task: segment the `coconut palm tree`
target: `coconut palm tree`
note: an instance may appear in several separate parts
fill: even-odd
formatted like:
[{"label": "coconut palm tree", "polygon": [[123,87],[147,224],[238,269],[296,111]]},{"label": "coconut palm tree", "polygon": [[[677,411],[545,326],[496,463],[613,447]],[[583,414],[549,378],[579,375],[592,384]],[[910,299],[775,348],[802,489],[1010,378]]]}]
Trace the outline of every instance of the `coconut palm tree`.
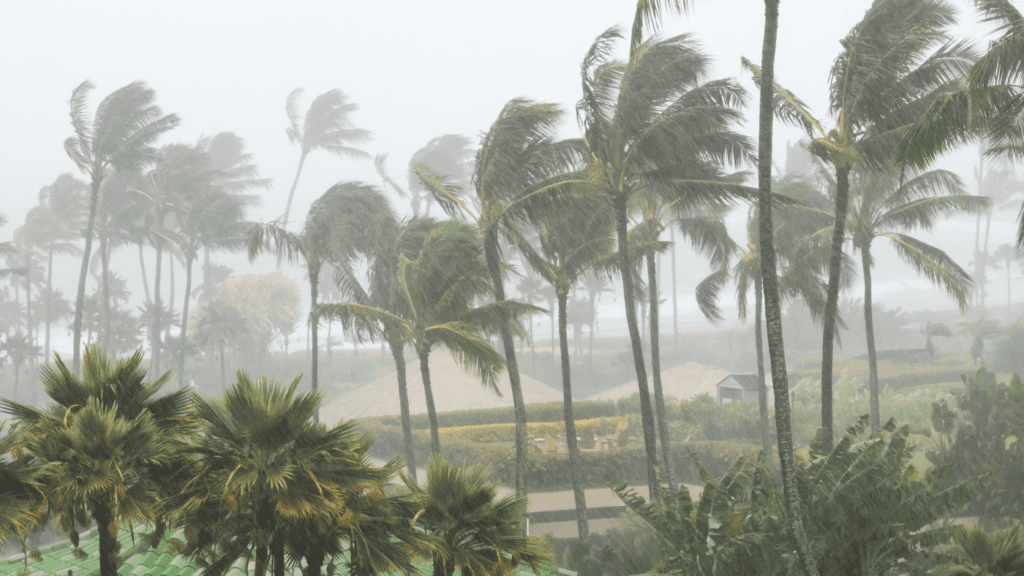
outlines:
[{"label": "coconut palm tree", "polygon": [[443,175],[452,183],[462,189],[466,189],[470,186],[473,169],[473,153],[470,139],[462,135],[448,134],[433,139],[413,154],[408,165],[408,187],[404,188],[388,175],[386,167],[387,154],[378,154],[375,158],[375,166],[387,189],[396,193],[399,197],[410,200],[414,217],[427,216],[434,201],[433,193],[420,177],[417,171],[417,166],[423,166],[432,172]]},{"label": "coconut palm tree", "polygon": [[[286,222],[277,222],[254,224],[247,236],[248,255],[251,263],[262,252],[273,251],[281,258],[305,264],[310,283],[310,304],[309,323],[312,333],[311,360],[311,387],[315,392],[318,388],[318,333],[320,310],[318,299],[318,286],[321,267],[332,258],[332,241],[337,220],[345,215],[347,210],[344,201],[348,190],[368,188],[365,184],[354,182],[343,182],[333,186],[311,205],[302,233],[288,232],[285,228]],[[314,420],[319,422],[319,411]]]},{"label": "coconut palm tree", "polygon": [[82,376],[74,374],[57,355],[54,363],[43,366],[40,378],[53,403],[43,410],[0,399],[0,409],[31,429],[25,436],[24,449],[40,462],[51,463],[52,469],[45,480],[50,512],[60,517],[63,528],[69,531],[73,546],[78,547],[76,524],[86,524],[90,516],[99,525],[100,576],[116,576],[117,531],[121,523],[139,524],[157,522],[161,517],[156,506],[161,498],[177,490],[184,444],[192,433],[192,424],[187,415],[190,405],[185,392],[179,391],[157,397],[161,387],[171,378],[169,372],[155,380],[147,380],[141,348],[128,358],[111,359],[97,346],[88,346],[85,351]]},{"label": "coconut palm tree", "polygon": [[510,574],[517,565],[525,562],[538,574],[540,562],[549,561],[549,554],[541,539],[523,535],[520,528],[526,509],[526,498],[513,495],[498,499],[495,485],[487,482],[485,472],[479,468],[463,469],[451,466],[439,457],[433,456],[428,464],[426,487],[421,487],[406,477],[406,484],[421,509],[416,518],[416,524],[437,540],[439,549],[432,554],[433,576],[452,576],[458,567],[462,574]]},{"label": "coconut palm tree", "polygon": [[[416,173],[444,211],[451,216],[471,219],[478,228],[483,239],[483,248],[495,300],[500,303],[506,299],[503,275],[506,267],[502,252],[502,241],[514,240],[529,207],[555,191],[561,182],[581,179],[566,172],[578,157],[578,144],[574,142],[556,142],[552,139],[563,112],[555,105],[516,98],[507,103],[487,132],[482,136],[473,171],[472,192],[460,185],[457,174],[435,171],[426,162],[415,166]],[[525,467],[527,451],[525,402],[522,393],[513,330],[502,328],[500,333],[505,361],[508,370],[516,422],[516,494],[526,494]]]},{"label": "coconut palm tree", "polygon": [[[58,219],[53,226],[55,243],[51,246],[47,246],[47,283],[46,294],[52,294],[52,266],[54,253],[63,254],[69,249],[70,236],[74,236],[87,209],[86,193],[88,186],[67,172],[57,177],[53,183],[40,189],[38,202]],[[45,317],[44,359],[49,358],[50,346],[50,332],[54,311],[51,306],[51,300],[46,300]]]},{"label": "coconut palm tree", "polygon": [[[319,391],[296,394],[301,375],[285,388],[265,377],[254,379],[239,369],[237,382],[216,402],[194,393],[192,399],[203,433],[196,438],[197,470],[188,485],[164,504],[172,520],[184,523],[186,543],[182,551],[188,556],[204,558],[213,573],[221,573],[211,568],[229,566],[246,551],[255,552],[255,575],[264,576],[272,557],[275,576],[285,575],[285,551],[291,526],[311,531],[335,525],[346,528],[357,518],[344,502],[348,496],[382,484],[392,470],[369,466],[366,455],[370,439],[358,434],[353,422],[340,423],[329,429],[312,421],[323,398]],[[323,554],[309,548],[304,557],[323,559]]]},{"label": "coconut palm tree", "polygon": [[0,348],[11,361],[14,372],[14,384],[13,397],[17,398],[20,379],[21,368],[25,365],[34,363],[40,355],[42,351],[40,347],[35,345],[27,333],[19,329],[12,333],[3,335],[3,340]]},{"label": "coconut palm tree", "polygon": [[1017,259],[1017,254],[1013,246],[1005,242],[996,249],[994,256],[1003,260],[1003,265],[1006,271],[1007,285],[1007,313],[1009,314],[1011,303],[1011,281],[1013,261]]},{"label": "coconut palm tree", "polygon": [[155,93],[142,82],[134,82],[111,93],[99,105],[91,122],[87,116],[86,98],[93,85],[86,80],[74,90],[70,99],[71,119],[74,135],[64,141],[65,150],[81,171],[90,176],[89,214],[84,234],[85,242],[76,298],[76,309],[73,327],[73,370],[78,371],[80,356],[82,315],[85,295],[85,285],[91,253],[93,230],[102,182],[110,171],[140,169],[155,159],[155,152],[151,145],[165,132],[175,127],[179,119],[175,114],[165,115],[154,103]]},{"label": "coconut palm tree", "polygon": [[[878,377],[872,314],[871,270],[873,263],[871,252],[872,240],[882,237],[890,239],[897,254],[903,261],[954,297],[962,310],[967,307],[967,298],[973,283],[969,275],[943,251],[907,234],[919,230],[930,231],[939,217],[984,210],[988,198],[965,194],[959,178],[950,172],[935,170],[916,175],[900,183],[894,176],[875,171],[856,170],[853,175],[853,196],[846,224],[855,249],[861,253],[861,264],[864,283],[864,311],[869,363],[869,379],[871,430],[875,434],[880,426]],[[819,234],[827,234],[828,230],[824,229]]]},{"label": "coconut palm tree", "polygon": [[219,357],[221,384],[222,392],[227,390],[226,371],[226,349],[237,342],[252,329],[245,316],[234,306],[224,300],[214,299],[202,306],[200,315],[193,328],[193,337],[199,345],[206,346],[215,351]]},{"label": "coconut palm tree", "polygon": [[584,274],[608,262],[614,249],[613,228],[610,207],[601,203],[606,197],[596,195],[592,200],[584,197],[584,201],[562,202],[535,214],[532,223],[539,239],[539,251],[525,243],[518,248],[532,268],[553,287],[557,295],[558,326],[563,392],[563,412],[568,456],[576,510],[578,537],[582,541],[587,539],[589,532],[584,491],[581,480],[579,449],[572,406],[573,402],[567,331],[568,300],[570,292]]},{"label": "coconut palm tree", "polygon": [[[430,378],[429,355],[434,346],[442,346],[452,353],[456,360],[480,378],[482,386],[497,393],[496,379],[505,366],[504,360],[484,335],[497,332],[505,319],[538,309],[512,300],[506,300],[474,306],[473,302],[491,290],[490,279],[486,265],[483,261],[479,235],[474,225],[450,220],[431,230],[416,260],[402,258],[398,265],[397,290],[407,300],[404,315],[370,305],[352,302],[321,305],[321,316],[342,322],[349,333],[360,331],[379,331],[401,336],[402,342],[413,345],[419,361],[431,431],[431,453],[440,453],[437,418]],[[517,321],[513,326],[516,335],[526,334]]]},{"label": "coconut palm tree", "polygon": [[655,423],[636,312],[636,298],[628,238],[629,198],[645,189],[686,211],[724,200],[732,194],[747,193],[741,185],[726,182],[720,167],[730,162],[736,165],[745,159],[750,148],[748,139],[732,131],[744,91],[731,80],[707,80],[708,61],[690,34],[666,39],[646,39],[643,28],[653,26],[661,9],[680,6],[678,2],[640,2],[638,6],[630,39],[629,60],[622,62],[612,58],[615,43],[622,35],[616,27],[600,35],[588,51],[582,65],[583,96],[576,109],[584,135],[589,175],[609,196],[616,219],[620,273],[623,283],[624,303],[640,397],[641,416],[648,463],[649,493],[657,496]]},{"label": "coconut palm tree", "polygon": [[307,156],[313,151],[319,149],[340,156],[355,158],[369,157],[365,151],[351,146],[371,139],[370,132],[352,126],[349,115],[359,108],[356,104],[349,102],[345,94],[339,89],[330,90],[314,99],[306,113],[300,127],[299,100],[303,92],[303,88],[297,88],[288,95],[286,109],[290,125],[286,130],[290,143],[300,145],[300,157],[295,177],[287,200],[286,209],[280,220],[282,228],[287,228],[292,203],[299,179]]},{"label": "coconut palm tree", "polygon": [[[879,0],[875,2],[842,41],[843,50],[834,62],[830,75],[829,114],[835,119],[834,128],[827,129],[798,97],[775,82],[769,84],[776,95],[770,103],[780,120],[799,126],[811,139],[810,152],[834,166],[836,186],[832,248],[822,343],[822,425],[833,434],[832,387],[833,348],[842,256],[850,193],[850,172],[856,165],[865,165],[870,169],[887,169],[897,155],[897,145],[910,127],[920,121],[925,109],[959,89],[959,81],[974,59],[974,53],[968,43],[952,39],[949,28],[956,20],[953,5],[943,0],[909,0],[901,2]],[[762,70],[744,58],[744,64],[760,84]],[[832,446],[831,435],[826,446]]]}]

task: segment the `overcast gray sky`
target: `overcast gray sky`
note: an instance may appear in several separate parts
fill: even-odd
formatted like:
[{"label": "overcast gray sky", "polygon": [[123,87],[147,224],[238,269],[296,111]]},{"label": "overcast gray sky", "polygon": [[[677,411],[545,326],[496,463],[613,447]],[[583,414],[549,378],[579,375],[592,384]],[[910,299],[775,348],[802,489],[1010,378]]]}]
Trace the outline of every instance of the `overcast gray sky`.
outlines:
[{"label": "overcast gray sky", "polygon": [[[339,87],[361,108],[351,119],[376,137],[364,147],[371,153],[389,152],[394,175],[403,177],[410,154],[435,136],[454,132],[477,139],[508,100],[520,96],[562,104],[567,110],[563,136],[579,135],[573,108],[580,95],[579,62],[596,35],[613,25],[628,26],[636,3],[629,0],[522,0],[502,3],[473,0],[401,0],[388,2],[316,1],[262,2],[180,0],[165,3],[105,0],[79,3],[47,1],[4,3],[0,20],[0,78],[0,115],[4,132],[0,142],[1,212],[9,219],[0,236],[6,241],[36,201],[38,190],[64,171],[75,171],[61,144],[71,134],[67,101],[74,87],[88,78],[97,86],[90,97],[90,111],[107,93],[138,79],[155,89],[159,106],[182,117],[182,124],[161,142],[193,142],[200,136],[231,130],[244,137],[263,175],[275,180],[255,218],[269,220],[282,214],[299,153],[286,136],[285,98],[293,88],[306,88],[302,111],[315,95]],[[842,38],[870,5],[869,0],[782,0],[776,77],[822,116],[826,108],[828,72]],[[760,60],[764,5],[758,0],[698,0],[690,15],[666,17],[663,34],[694,32],[715,60],[714,77],[741,76],[740,56]],[[312,201],[333,183],[353,178],[378,183],[371,161],[342,159],[318,151],[308,159],[292,214],[304,215]],[[917,290],[912,307],[949,307],[953,302],[897,264],[879,270],[875,289],[881,298],[908,288]],[[936,242],[966,266],[973,246],[973,218],[947,224]],[[1010,213],[993,227],[993,245],[1011,241]],[[785,141],[798,139],[796,131],[778,128],[775,160],[781,164]],[[967,152],[945,164],[966,176],[976,154]],[[750,108],[745,132],[756,135],[756,110]],[[972,20],[967,1],[962,3],[966,18]],[[741,82],[753,91],[753,84],[744,76]]]}]

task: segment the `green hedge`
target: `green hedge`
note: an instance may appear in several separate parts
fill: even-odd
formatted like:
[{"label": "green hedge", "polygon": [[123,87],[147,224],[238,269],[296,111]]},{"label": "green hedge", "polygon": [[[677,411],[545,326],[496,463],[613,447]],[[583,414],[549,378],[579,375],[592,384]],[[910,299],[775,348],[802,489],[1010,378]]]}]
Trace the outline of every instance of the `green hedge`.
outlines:
[{"label": "green hedge", "polygon": [[[631,446],[626,448],[582,453],[582,483],[586,488],[605,487],[603,479],[605,475],[633,484],[646,485],[646,461],[643,446]],[[686,483],[700,484],[699,474],[689,454],[696,454],[709,473],[714,476],[721,476],[739,456],[757,451],[757,446],[742,443],[700,441],[673,445],[673,461],[676,479]],[[441,454],[448,461],[458,466],[479,465],[489,470],[491,480],[506,486],[514,486],[514,449],[509,443],[495,444],[479,444],[453,439],[442,439]],[[531,491],[550,491],[571,489],[568,459],[565,454],[549,454],[533,452],[529,456],[527,466],[527,483]],[[370,454],[379,458],[388,459],[404,453],[401,430],[399,426],[373,426],[368,429],[376,437]],[[416,430],[414,434],[414,443],[418,467],[423,467],[429,456],[429,433]]]},{"label": "green hedge", "polygon": [[969,372],[961,368],[930,371],[920,373],[913,373],[884,378],[879,378],[879,389],[888,388],[895,391],[901,390],[905,388],[923,385],[962,381],[962,376]]}]

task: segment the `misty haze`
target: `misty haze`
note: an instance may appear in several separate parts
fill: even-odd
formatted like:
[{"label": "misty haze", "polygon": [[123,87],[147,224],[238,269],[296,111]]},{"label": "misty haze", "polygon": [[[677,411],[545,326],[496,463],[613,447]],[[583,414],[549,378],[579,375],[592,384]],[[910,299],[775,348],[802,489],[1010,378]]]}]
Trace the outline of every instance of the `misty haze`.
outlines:
[{"label": "misty haze", "polygon": [[499,5],[460,2],[139,4],[115,0],[95,5],[9,4],[4,8],[0,224],[0,574],[41,575],[512,575],[1024,575],[1024,174],[1024,6],[1015,0],[560,1]]}]

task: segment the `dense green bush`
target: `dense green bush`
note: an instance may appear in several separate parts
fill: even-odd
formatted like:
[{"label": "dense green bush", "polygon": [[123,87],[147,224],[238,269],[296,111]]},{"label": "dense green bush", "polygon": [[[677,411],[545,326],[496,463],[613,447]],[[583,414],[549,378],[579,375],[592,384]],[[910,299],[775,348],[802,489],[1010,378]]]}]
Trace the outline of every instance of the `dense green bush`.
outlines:
[{"label": "dense green bush", "polygon": [[995,371],[1016,374],[1024,374],[1024,325],[1020,321],[1007,327],[1003,333],[995,342],[992,354],[992,366]]},{"label": "dense green bush", "polygon": [[614,527],[602,533],[591,533],[585,541],[572,538],[557,540],[552,539],[549,544],[555,555],[557,565],[584,575],[623,576],[648,573],[655,567],[661,545],[657,533],[632,514],[626,514],[627,523],[619,527]]},{"label": "dense green bush", "polygon": [[[439,427],[471,426],[484,424],[515,423],[515,417],[513,407],[502,408],[470,410],[440,413],[437,415]],[[620,415],[612,401],[583,401],[572,404],[575,418],[579,420]],[[527,418],[529,422],[559,422],[564,419],[562,402],[533,403],[527,407]],[[426,414],[411,415],[411,424],[414,429],[429,429],[429,422]],[[378,422],[383,425],[400,426],[400,416],[384,416],[367,420],[367,422]]]}]

